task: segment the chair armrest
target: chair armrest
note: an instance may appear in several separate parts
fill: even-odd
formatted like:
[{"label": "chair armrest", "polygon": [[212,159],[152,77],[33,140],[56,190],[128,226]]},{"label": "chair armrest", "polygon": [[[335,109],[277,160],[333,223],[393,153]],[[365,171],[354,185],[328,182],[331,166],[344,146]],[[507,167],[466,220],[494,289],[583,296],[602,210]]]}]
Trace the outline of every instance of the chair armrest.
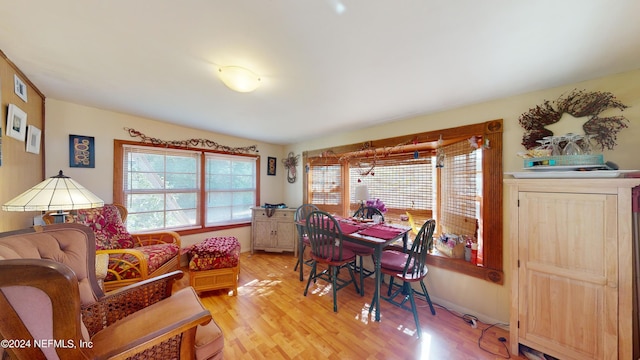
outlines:
[{"label": "chair armrest", "polygon": [[[107,358],[116,354],[120,358],[130,357],[134,354],[159,344],[182,334],[182,338],[177,339],[184,344],[189,344],[192,349],[195,342],[195,331],[197,326],[207,324],[212,318],[210,312],[203,306],[193,288],[187,287],[175,293],[167,299],[139,311],[97,333],[92,337],[93,349],[98,359]],[[181,349],[178,351],[184,351],[190,349]]]},{"label": "chair armrest", "polygon": [[169,231],[162,231],[160,232],[155,232],[133,233],[131,235],[133,238],[134,243],[134,247],[151,245],[168,243],[172,243],[177,244],[179,248],[181,245],[181,240],[180,236],[177,232]]},{"label": "chair armrest", "polygon": [[[29,342],[30,346],[8,349],[9,353],[19,358],[40,359],[45,357],[44,353],[49,352],[57,353],[62,358],[82,358],[77,350],[64,347],[53,349],[42,349],[34,344],[34,337],[38,337],[50,330],[54,339],[62,339],[78,344],[82,338],[79,312],[80,308],[80,297],[77,278],[72,269],[61,263],[46,259],[12,259],[0,261],[0,288],[4,288],[4,292],[0,292],[0,333],[7,339],[20,339]],[[36,288],[46,294],[45,298],[50,302],[50,311],[52,318],[48,319],[48,326],[46,319],[34,318],[27,315],[31,312],[29,308],[33,303],[15,308],[18,304],[11,304],[11,298],[15,297],[14,301],[25,300],[25,292],[20,286]],[[88,349],[81,349],[82,355],[87,356]]]},{"label": "chair armrest", "polygon": [[182,271],[175,271],[126,286],[108,293],[93,304],[83,306],[81,311],[84,323],[91,336],[108,326],[119,320],[124,318],[142,309],[171,296],[172,287],[175,281],[181,279],[184,275]]},{"label": "chair armrest", "polygon": [[[107,250],[96,250],[96,254],[109,254],[109,262],[107,272],[113,274],[118,281],[122,279],[120,272],[123,271],[134,272],[138,274],[135,278],[143,279],[148,277],[148,261],[142,252],[136,249],[111,249]],[[135,264],[125,258],[126,253],[134,256],[137,260],[137,264]],[[130,275],[129,278],[133,278]]]}]

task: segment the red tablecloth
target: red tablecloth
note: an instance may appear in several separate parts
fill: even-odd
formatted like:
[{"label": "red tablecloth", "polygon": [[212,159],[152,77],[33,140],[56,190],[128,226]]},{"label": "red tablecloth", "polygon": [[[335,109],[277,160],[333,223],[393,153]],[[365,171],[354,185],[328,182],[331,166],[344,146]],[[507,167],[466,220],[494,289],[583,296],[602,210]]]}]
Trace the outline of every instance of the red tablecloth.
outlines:
[{"label": "red tablecloth", "polygon": [[380,224],[377,224],[358,232],[360,235],[376,237],[382,239],[389,240],[394,238],[403,232],[403,230],[393,227]]},{"label": "red tablecloth", "polygon": [[[352,222],[346,219],[337,216],[335,217],[334,217],[338,223],[341,230],[343,234],[351,234],[356,232],[364,228],[366,226],[365,225],[357,223]],[[306,223],[306,219],[305,221],[304,219],[299,221],[300,224],[305,225]]]},{"label": "red tablecloth", "polygon": [[344,222],[339,222],[339,225],[341,230],[343,234],[351,234],[358,231],[362,229],[363,228],[359,225],[352,224]]}]

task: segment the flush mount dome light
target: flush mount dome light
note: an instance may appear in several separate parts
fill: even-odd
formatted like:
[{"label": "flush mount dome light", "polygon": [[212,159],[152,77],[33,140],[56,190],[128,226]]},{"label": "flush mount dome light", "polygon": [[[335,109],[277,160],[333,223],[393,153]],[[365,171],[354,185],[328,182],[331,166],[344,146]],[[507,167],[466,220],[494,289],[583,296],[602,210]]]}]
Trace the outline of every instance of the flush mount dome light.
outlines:
[{"label": "flush mount dome light", "polygon": [[260,84],[260,77],[253,72],[245,68],[237,66],[225,66],[218,69],[222,82],[229,88],[238,92],[253,92]]}]

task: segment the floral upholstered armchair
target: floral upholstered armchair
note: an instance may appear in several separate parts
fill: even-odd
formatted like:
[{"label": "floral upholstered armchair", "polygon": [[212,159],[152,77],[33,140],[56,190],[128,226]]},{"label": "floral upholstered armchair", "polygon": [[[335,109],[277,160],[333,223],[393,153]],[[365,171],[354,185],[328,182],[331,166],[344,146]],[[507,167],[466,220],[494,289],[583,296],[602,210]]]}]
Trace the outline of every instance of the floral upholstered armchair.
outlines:
[{"label": "floral upholstered armchair", "polygon": [[[69,213],[65,218],[65,223],[76,223],[86,225],[94,231],[96,240],[96,254],[108,254],[109,262],[106,276],[104,280],[104,291],[110,291],[143,280],[175,270],[179,270],[179,260],[181,243],[179,233],[167,231],[148,233],[129,233],[124,225],[128,212],[124,206],[117,204],[105,204],[104,207],[97,208],[76,210]],[[48,224],[54,223],[54,215],[48,213],[43,216],[43,220]]]}]

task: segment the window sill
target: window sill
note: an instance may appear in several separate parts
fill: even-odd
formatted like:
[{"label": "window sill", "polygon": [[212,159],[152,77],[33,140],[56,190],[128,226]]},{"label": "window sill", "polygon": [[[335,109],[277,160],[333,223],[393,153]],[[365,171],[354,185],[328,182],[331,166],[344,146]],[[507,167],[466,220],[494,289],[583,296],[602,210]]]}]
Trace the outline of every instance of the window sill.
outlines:
[{"label": "window sill", "polygon": [[481,279],[497,284],[502,285],[504,284],[504,274],[502,271],[491,269],[485,267],[473,265],[473,264],[462,259],[455,259],[436,254],[430,254],[427,257],[427,264],[433,266],[460,273]]},{"label": "window sill", "polygon": [[178,234],[183,235],[188,235],[202,233],[217,231],[236,228],[251,226],[251,222],[244,223],[239,223],[220,226],[201,228],[185,230],[177,230]]}]

